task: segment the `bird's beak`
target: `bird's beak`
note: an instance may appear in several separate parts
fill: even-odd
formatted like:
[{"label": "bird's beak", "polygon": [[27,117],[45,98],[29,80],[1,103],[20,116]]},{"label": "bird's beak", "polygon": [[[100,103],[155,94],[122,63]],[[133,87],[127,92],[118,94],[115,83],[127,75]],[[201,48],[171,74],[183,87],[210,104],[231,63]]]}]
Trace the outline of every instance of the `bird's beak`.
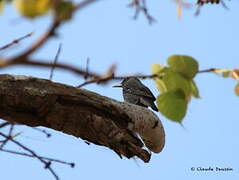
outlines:
[{"label": "bird's beak", "polygon": [[112,87],[122,87],[122,84],[117,84],[119,85],[115,85]]}]

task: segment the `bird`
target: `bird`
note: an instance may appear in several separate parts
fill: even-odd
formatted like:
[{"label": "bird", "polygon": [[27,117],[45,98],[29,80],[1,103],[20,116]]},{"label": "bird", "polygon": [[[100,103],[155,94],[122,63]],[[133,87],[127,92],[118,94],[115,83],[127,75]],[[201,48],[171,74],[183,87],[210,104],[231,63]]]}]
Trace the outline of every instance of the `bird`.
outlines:
[{"label": "bird", "polygon": [[128,102],[129,103],[145,107],[150,107],[154,110],[158,112],[158,109],[154,103],[154,102],[156,99],[153,94],[148,87],[145,86],[139,79],[134,77],[129,77],[131,78],[125,78],[120,84],[112,86],[115,87],[121,87],[123,90],[123,95],[124,101]]}]

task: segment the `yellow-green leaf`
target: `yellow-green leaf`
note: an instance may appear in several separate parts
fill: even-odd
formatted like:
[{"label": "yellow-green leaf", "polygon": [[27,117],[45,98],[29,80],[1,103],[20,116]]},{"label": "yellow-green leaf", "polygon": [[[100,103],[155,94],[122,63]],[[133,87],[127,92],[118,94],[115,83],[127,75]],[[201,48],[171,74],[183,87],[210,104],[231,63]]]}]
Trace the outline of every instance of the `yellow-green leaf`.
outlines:
[{"label": "yellow-green leaf", "polygon": [[238,97],[239,95],[239,83],[237,83],[237,85],[235,87],[235,92]]},{"label": "yellow-green leaf", "polygon": [[157,74],[161,72],[161,71],[166,67],[159,64],[152,64],[151,68],[152,74]]},{"label": "yellow-green leaf", "polygon": [[166,86],[164,82],[164,81],[159,78],[155,78],[154,81],[155,79],[156,86],[158,90],[162,93],[166,92],[167,90]]},{"label": "yellow-green leaf", "polygon": [[187,102],[183,94],[180,90],[176,91],[172,91],[164,93],[163,93],[157,97],[157,105],[159,109],[160,112],[169,119],[180,123],[184,117],[186,113],[187,107]]},{"label": "yellow-green leaf", "polygon": [[167,91],[171,91],[182,90],[186,98],[188,98],[191,94],[191,85],[190,82],[192,81],[187,79],[179,73],[172,71],[171,68],[167,68],[169,69],[165,70],[164,74],[162,78],[162,80],[164,83],[167,90]]},{"label": "yellow-green leaf", "polygon": [[0,0],[0,16],[2,14],[4,7],[5,4],[3,0]]},{"label": "yellow-green leaf", "polygon": [[200,98],[199,91],[196,84],[192,79],[190,83],[191,87],[192,95],[196,98]]},{"label": "yellow-green leaf", "polygon": [[52,0],[15,0],[13,1],[17,11],[22,15],[29,18],[34,18],[38,16],[45,15],[48,11],[50,9],[51,3]]},{"label": "yellow-green leaf", "polygon": [[191,79],[195,76],[198,71],[199,67],[198,62],[193,58],[189,56],[179,55],[172,55],[174,56],[170,56],[167,60],[169,67],[172,68],[173,71],[180,73],[187,78]]}]

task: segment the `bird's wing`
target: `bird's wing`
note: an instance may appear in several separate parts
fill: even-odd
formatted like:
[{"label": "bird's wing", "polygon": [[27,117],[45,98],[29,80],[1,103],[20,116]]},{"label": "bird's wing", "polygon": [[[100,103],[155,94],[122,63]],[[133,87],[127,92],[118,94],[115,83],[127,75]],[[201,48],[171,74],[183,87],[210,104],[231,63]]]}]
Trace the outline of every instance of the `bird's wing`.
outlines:
[{"label": "bird's wing", "polygon": [[144,86],[141,86],[139,89],[140,92],[138,93],[142,93],[142,95],[150,98],[155,101],[156,99],[153,94],[148,87]]},{"label": "bird's wing", "polygon": [[156,99],[153,94],[150,90],[150,89],[145,86],[136,86],[138,87],[126,89],[127,93],[128,93],[140,96],[147,97],[153,100],[154,102]]}]

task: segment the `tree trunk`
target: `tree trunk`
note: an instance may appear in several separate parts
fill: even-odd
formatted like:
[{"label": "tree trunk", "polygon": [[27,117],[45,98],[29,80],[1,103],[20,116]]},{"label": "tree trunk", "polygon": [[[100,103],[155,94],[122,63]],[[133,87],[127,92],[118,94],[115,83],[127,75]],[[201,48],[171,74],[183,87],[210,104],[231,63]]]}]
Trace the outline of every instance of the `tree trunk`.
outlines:
[{"label": "tree trunk", "polygon": [[[115,151],[119,156],[123,155],[129,158],[136,156],[148,163],[150,159],[150,154],[147,150],[143,149],[143,144],[151,151],[158,153],[162,151],[165,141],[165,136],[163,126],[157,116],[151,111],[145,108],[131,104],[120,102],[84,89],[80,89],[42,79],[24,76],[0,75],[0,118],[12,122],[22,124],[29,126],[41,126],[46,127],[60,131],[64,133],[79,137],[95,144],[105,146]],[[139,139],[138,133],[141,137]]]}]

